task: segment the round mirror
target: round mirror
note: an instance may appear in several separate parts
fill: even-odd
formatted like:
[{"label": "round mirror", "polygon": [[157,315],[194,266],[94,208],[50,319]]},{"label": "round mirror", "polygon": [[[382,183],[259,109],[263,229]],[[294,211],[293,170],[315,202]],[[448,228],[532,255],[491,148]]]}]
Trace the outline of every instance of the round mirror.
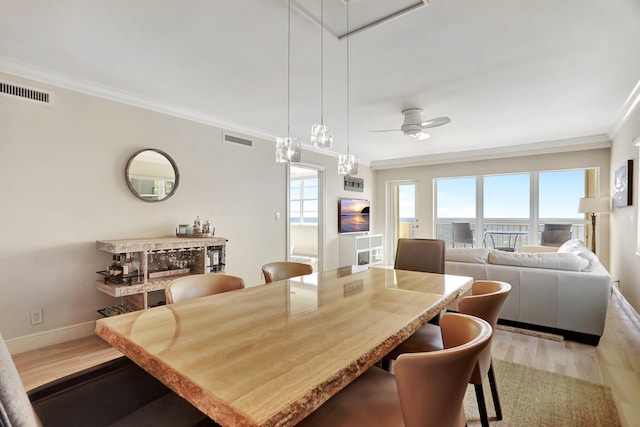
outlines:
[{"label": "round mirror", "polygon": [[150,202],[155,202],[164,200],[172,196],[175,192],[179,183],[179,174],[177,166],[171,157],[165,152],[155,149],[146,149],[135,153],[129,160],[126,166],[125,173],[125,178],[128,186],[133,193],[141,199]]}]

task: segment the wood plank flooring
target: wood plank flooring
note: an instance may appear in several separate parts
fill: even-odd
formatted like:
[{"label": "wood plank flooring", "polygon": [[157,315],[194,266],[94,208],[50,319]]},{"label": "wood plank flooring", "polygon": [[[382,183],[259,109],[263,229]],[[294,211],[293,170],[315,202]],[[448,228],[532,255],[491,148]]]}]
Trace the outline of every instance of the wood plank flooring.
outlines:
[{"label": "wood plank flooring", "polygon": [[[553,341],[500,330],[496,331],[492,350],[494,358],[500,359],[607,385],[611,388],[623,427],[636,426],[640,417],[640,324],[636,318],[625,310],[625,304],[615,292],[609,306],[604,334],[598,347],[581,344],[569,341],[561,342]],[[96,336],[74,341],[24,353],[13,356],[15,362],[26,390],[29,390],[58,378],[117,357],[122,355]]]}]

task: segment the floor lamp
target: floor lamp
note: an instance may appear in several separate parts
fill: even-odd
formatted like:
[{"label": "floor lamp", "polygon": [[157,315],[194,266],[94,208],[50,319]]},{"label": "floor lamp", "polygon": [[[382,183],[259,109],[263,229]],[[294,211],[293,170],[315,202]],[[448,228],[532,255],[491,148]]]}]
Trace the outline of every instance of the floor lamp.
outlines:
[{"label": "floor lamp", "polygon": [[590,214],[592,223],[591,249],[595,254],[596,250],[596,214],[610,213],[610,201],[608,197],[598,197],[596,198],[580,198],[578,212],[581,213]]}]

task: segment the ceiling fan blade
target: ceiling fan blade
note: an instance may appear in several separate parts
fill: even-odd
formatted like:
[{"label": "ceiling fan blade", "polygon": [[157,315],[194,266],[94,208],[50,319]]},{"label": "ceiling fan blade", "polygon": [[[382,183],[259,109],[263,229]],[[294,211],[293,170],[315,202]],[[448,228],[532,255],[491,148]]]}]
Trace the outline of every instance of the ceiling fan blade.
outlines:
[{"label": "ceiling fan blade", "polygon": [[401,129],[390,129],[386,130],[371,130],[368,132],[390,132],[401,131]]},{"label": "ceiling fan blade", "polygon": [[441,126],[449,123],[452,120],[448,117],[437,117],[439,118],[428,119],[430,120],[423,121],[420,125],[423,129],[427,128],[431,128]]}]

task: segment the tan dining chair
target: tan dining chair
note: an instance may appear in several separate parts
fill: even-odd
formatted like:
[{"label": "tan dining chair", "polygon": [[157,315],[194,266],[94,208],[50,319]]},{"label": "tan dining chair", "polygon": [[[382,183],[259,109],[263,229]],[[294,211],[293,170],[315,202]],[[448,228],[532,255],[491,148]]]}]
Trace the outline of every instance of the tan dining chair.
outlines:
[{"label": "tan dining chair", "polygon": [[[444,240],[434,239],[408,238],[400,238],[397,243],[396,256],[395,258],[394,269],[414,271],[441,274],[445,273],[445,244]],[[441,314],[439,314],[429,321],[432,324],[437,325]],[[381,367],[388,369],[386,359],[381,360]]]},{"label": "tan dining chair", "polygon": [[205,274],[195,274],[179,278],[174,280],[167,285],[165,289],[165,297],[168,304],[234,290],[244,288],[244,282],[242,278],[235,276],[219,273],[209,273]]},{"label": "tan dining chair", "polygon": [[437,351],[401,355],[397,360],[394,375],[375,367],[370,368],[298,424],[303,427],[324,426],[338,427],[342,426],[415,427],[431,426],[446,427],[459,427],[467,424],[462,401],[479,353],[487,346],[491,335],[491,327],[486,321],[472,316],[449,313],[442,316],[440,332],[447,348]]},{"label": "tan dining chair", "polygon": [[[511,285],[505,282],[493,281],[475,281],[472,286],[471,295],[461,298],[458,304],[459,312],[484,319],[495,329],[500,311],[511,290]],[[489,344],[480,354],[469,383],[474,385],[482,426],[487,427],[489,423],[483,388],[483,380],[488,376],[497,420],[502,420],[502,413],[491,355],[491,339]],[[392,351],[384,358],[391,359],[397,359],[403,354],[421,352],[438,351],[446,347],[446,343],[443,343],[441,332],[438,327],[430,324],[425,324],[420,330],[411,336]]]},{"label": "tan dining chair", "polygon": [[443,274],[445,269],[445,241],[436,239],[400,238],[397,243],[396,256],[395,258],[394,269],[407,270]]},{"label": "tan dining chair", "polygon": [[266,283],[270,283],[274,281],[282,280],[294,277],[311,274],[313,272],[313,268],[310,264],[295,262],[271,262],[262,266],[262,270]]}]

